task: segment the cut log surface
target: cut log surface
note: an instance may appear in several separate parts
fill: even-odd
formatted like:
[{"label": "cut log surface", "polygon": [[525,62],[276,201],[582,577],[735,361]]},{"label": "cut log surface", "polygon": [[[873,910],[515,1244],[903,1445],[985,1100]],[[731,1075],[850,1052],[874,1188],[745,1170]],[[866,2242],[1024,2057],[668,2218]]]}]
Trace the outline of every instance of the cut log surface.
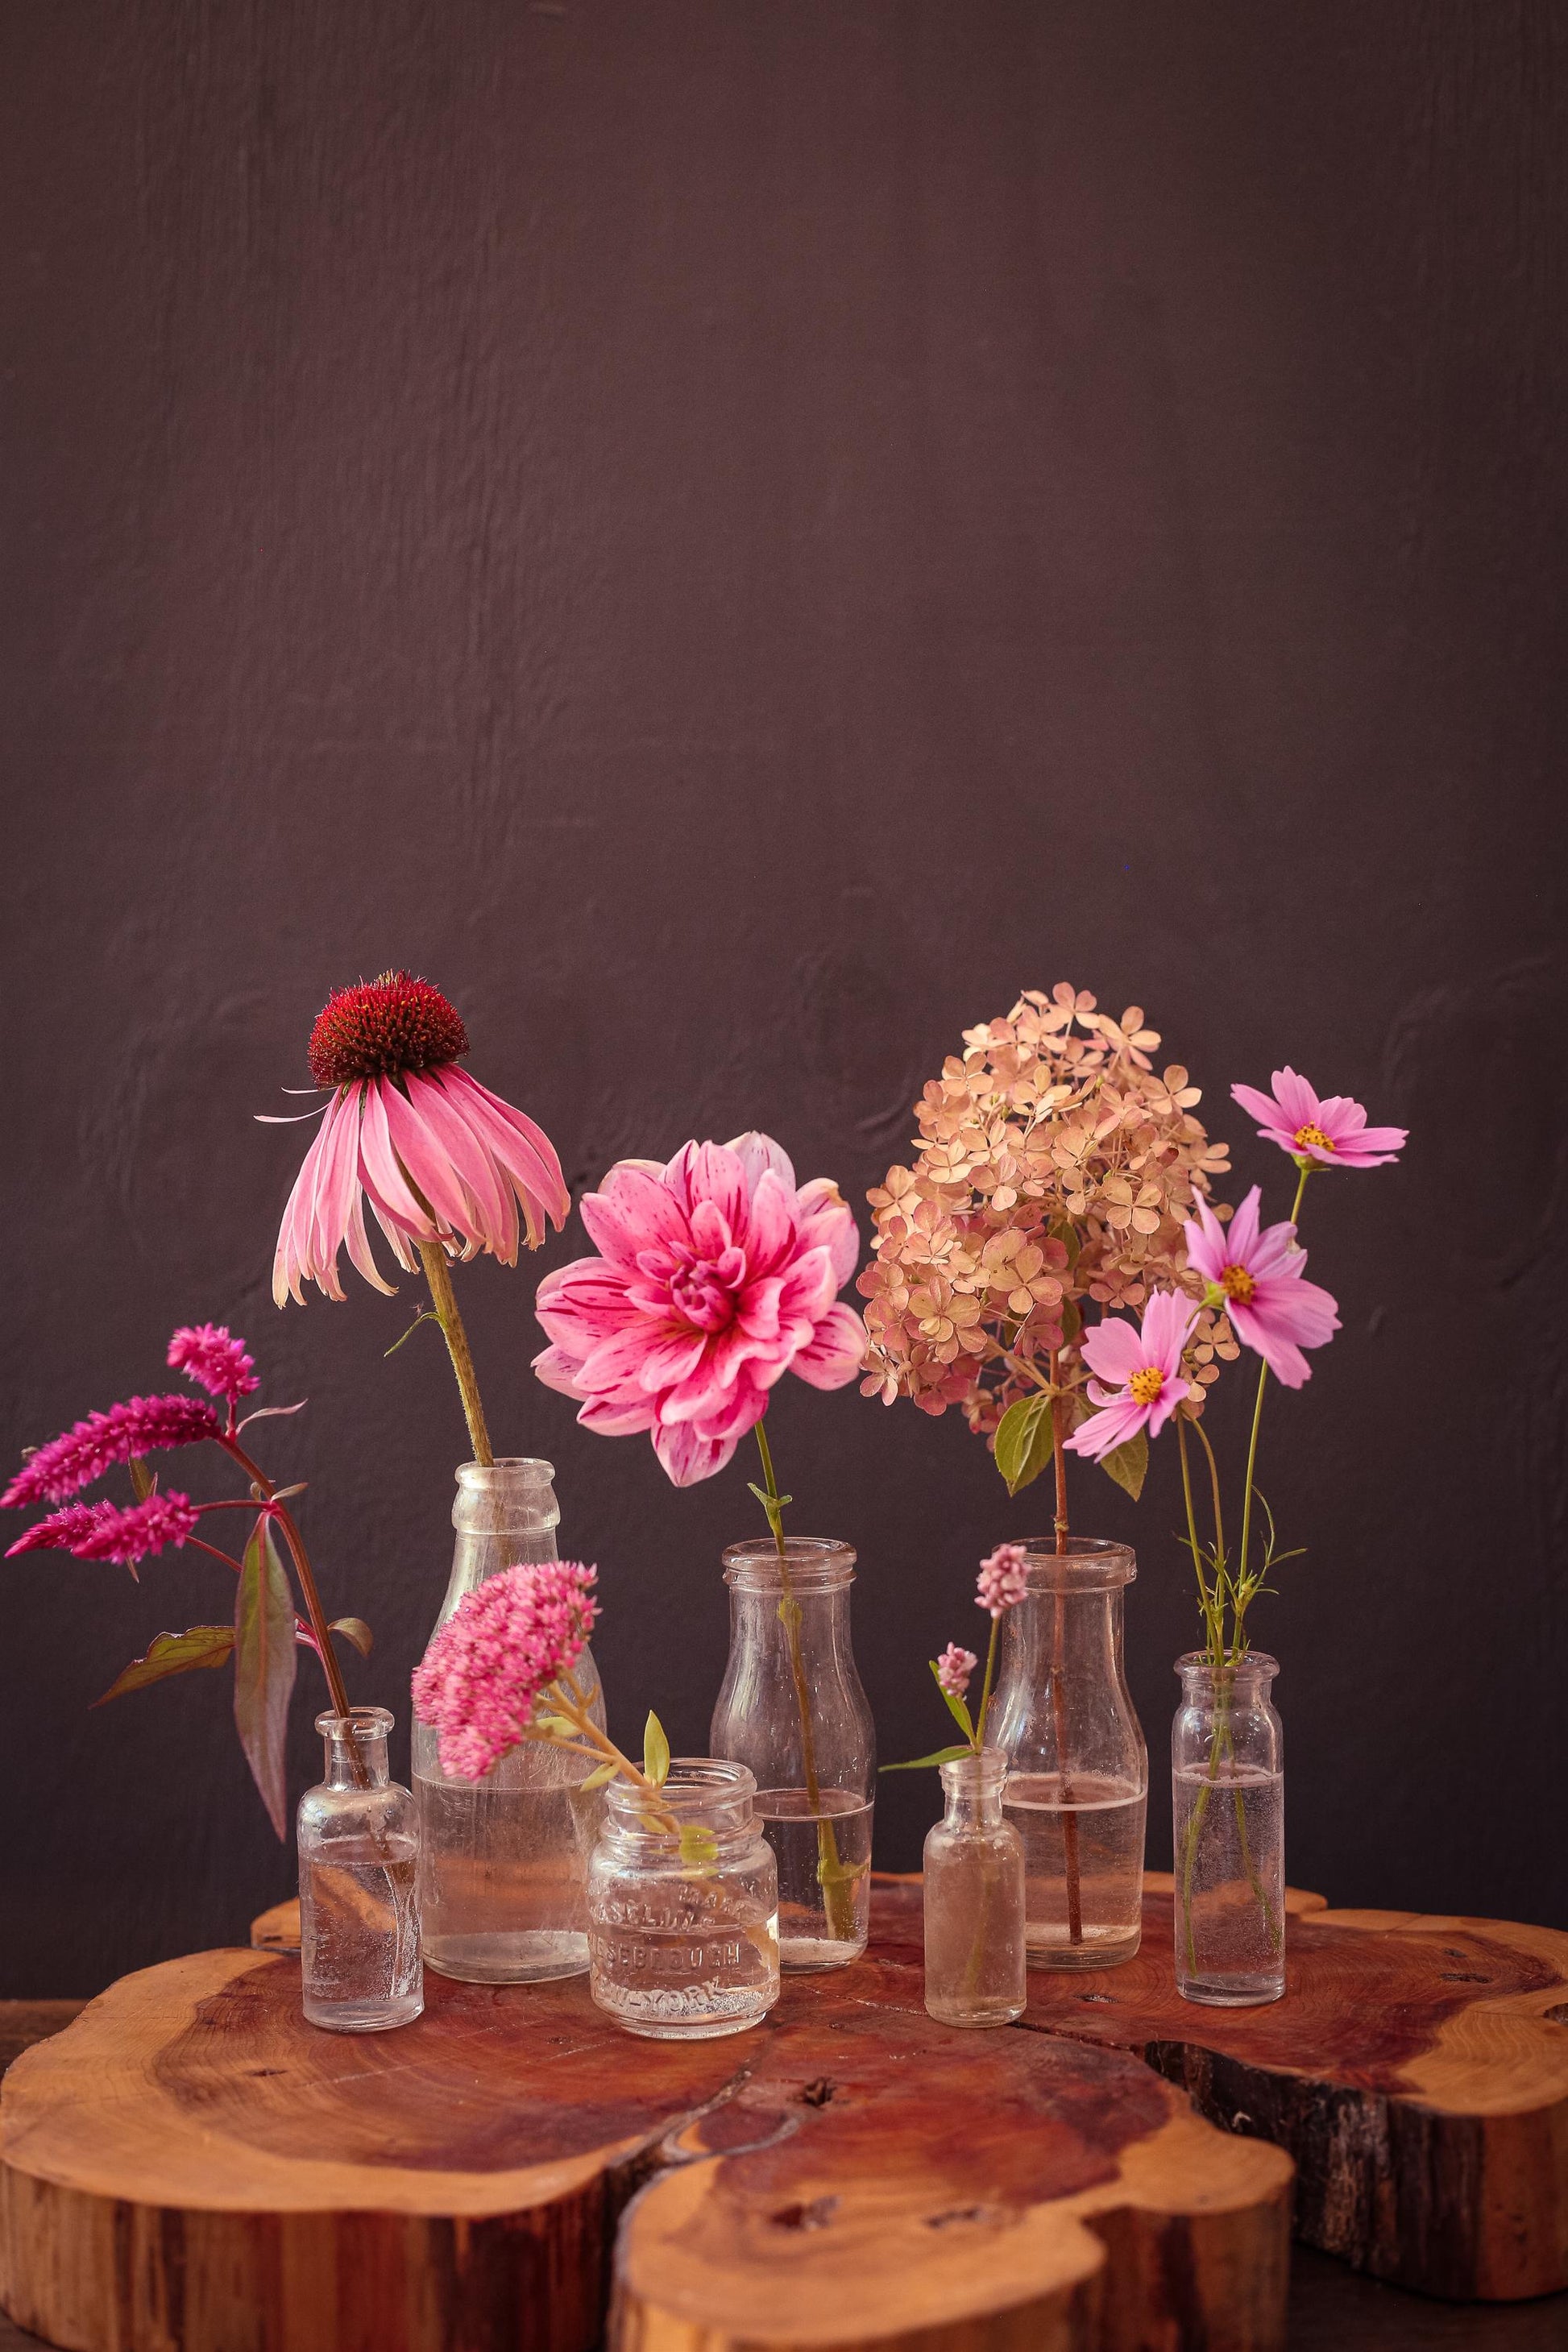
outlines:
[{"label": "cut log surface", "polygon": [[298,1962],[270,1950],[202,1953],[125,1978],[11,2068],[0,2104],[0,2301],[23,2326],[84,2352],[583,2352],[601,2338],[612,2274],[610,2343],[621,2352],[775,2346],[1094,2352],[1194,2344],[1226,2352],[1274,2352],[1283,2340],[1291,2166],[1279,2151],[1204,2123],[1183,2094],[1127,2053],[1019,2029],[968,2033],[933,2024],[922,2008],[921,1972],[896,1947],[836,1975],[788,1981],[773,2017],[753,2032],[690,2046],[628,2038],[592,2008],[585,1982],[487,1989],[427,1979],[428,2012],[410,2029],[361,2039],[313,2032],[300,2015]]},{"label": "cut log surface", "polygon": [[[1391,2282],[1457,2299],[1516,2299],[1568,2287],[1568,1933],[1507,1923],[1384,1911],[1328,1909],[1317,1896],[1293,1895],[1287,1934],[1287,1995],[1270,2007],[1231,2010],[1198,2008],[1176,1995],[1173,1962],[1173,1884],[1152,1874],[1146,1883],[1143,1944],[1134,1961],[1110,1971],[1030,1975],[1029,2023],[1134,2052],[1186,2089],[1202,2113],[1235,2130],[1262,2136],[1289,2150],[1297,2164],[1296,2232],[1307,2242]],[[919,1948],[919,1886],[889,1886],[882,1895],[882,1936]]]}]

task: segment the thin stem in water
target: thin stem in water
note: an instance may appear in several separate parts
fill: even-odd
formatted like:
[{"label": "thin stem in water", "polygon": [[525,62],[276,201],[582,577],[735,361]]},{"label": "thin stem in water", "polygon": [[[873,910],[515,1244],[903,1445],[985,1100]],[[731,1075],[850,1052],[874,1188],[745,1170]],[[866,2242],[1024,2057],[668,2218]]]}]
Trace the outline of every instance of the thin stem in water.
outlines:
[{"label": "thin stem in water", "polygon": [[[1083,1940],[1079,1827],[1068,1765],[1065,1686],[1066,1644],[1065,1593],[1058,1590],[1054,1603],[1052,1689],[1061,1815],[1069,1943],[1079,1946]],[[1060,1351],[1052,1350],[1050,1360],[1052,1391],[1050,1403],[1056,1498],[1055,1549],[1058,1558],[1067,1554],[1069,1532],[1068,1515],[1064,1436],[1064,1402],[1060,1389]]]}]

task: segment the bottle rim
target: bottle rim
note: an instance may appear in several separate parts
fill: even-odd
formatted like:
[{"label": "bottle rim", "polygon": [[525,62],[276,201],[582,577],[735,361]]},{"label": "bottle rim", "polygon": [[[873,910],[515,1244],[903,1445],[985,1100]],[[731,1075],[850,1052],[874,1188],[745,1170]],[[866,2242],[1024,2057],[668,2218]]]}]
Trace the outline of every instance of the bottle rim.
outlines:
[{"label": "bottle rim", "polygon": [[340,1739],[349,1737],[361,1740],[387,1737],[396,1719],[390,1710],[378,1706],[353,1706],[346,1717],[329,1708],[316,1717],[315,1728],[321,1737]]},{"label": "bottle rim", "polygon": [[649,1816],[655,1803],[680,1826],[710,1826],[727,1836],[750,1830],[754,1824],[755,1777],[748,1767],[726,1759],[684,1757],[672,1759],[666,1781],[654,1798],[620,1774],[605,1785],[606,1812],[617,1833],[630,1833],[668,1847],[676,1842],[669,1830]]},{"label": "bottle rim", "polygon": [[1175,1662],[1174,1670],[1184,1681],[1218,1683],[1222,1681],[1272,1681],[1280,1671],[1279,1661],[1270,1654],[1249,1649],[1239,1658],[1217,1666],[1205,1651],[1194,1651],[1184,1654]]},{"label": "bottle rim", "polygon": [[988,1747],[976,1753],[972,1750],[941,1764],[939,1771],[944,1790],[955,1794],[981,1794],[1001,1787],[1006,1780],[1009,1760],[1005,1751]]},{"label": "bottle rim", "polygon": [[[783,1566],[787,1570],[791,1585],[797,1592],[837,1589],[853,1581],[858,1554],[853,1547],[841,1539],[785,1536]],[[772,1536],[744,1540],[726,1547],[721,1555],[724,1580],[734,1589],[753,1591],[779,1591],[784,1582],[778,1549]]]},{"label": "bottle rim", "polygon": [[458,1465],[455,1473],[456,1482],[460,1488],[481,1492],[490,1491],[497,1487],[537,1486],[553,1484],[554,1467],[549,1461],[537,1457],[498,1457],[489,1465],[469,1461]]},{"label": "bottle rim", "polygon": [[1136,1580],[1136,1559],[1131,1547],[1117,1540],[1070,1536],[1065,1550],[1058,1553],[1053,1538],[1037,1538],[1023,1540],[1027,1580],[1030,1592],[1085,1593],[1118,1590]]}]

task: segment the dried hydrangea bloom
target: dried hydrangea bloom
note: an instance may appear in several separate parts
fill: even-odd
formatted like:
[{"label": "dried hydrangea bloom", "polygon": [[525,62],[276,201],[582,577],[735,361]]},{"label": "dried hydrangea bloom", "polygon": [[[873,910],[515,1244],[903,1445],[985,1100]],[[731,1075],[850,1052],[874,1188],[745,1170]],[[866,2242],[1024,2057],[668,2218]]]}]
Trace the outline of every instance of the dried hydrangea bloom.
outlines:
[{"label": "dried hydrangea bloom", "polygon": [[[1079,1379],[1079,1344],[1085,1309],[1139,1309],[1157,1286],[1202,1287],[1185,1277],[1184,1221],[1229,1163],[1226,1146],[1211,1141],[1194,1110],[1201,1095],[1179,1064],[1156,1069],[1152,1057],[1161,1041],[1134,1005],[1114,1019],[1100,1011],[1092,995],[1061,983],[1049,994],[1026,991],[1005,1019],[973,1027],[915,1107],[921,1132],[912,1166],[896,1166],[868,1197],[874,1213],[874,1262],[859,1278],[869,1339],[863,1389],[889,1402],[902,1394],[932,1414],[956,1404],[975,1430],[991,1434],[1009,1404],[1040,1390],[1057,1350],[1063,1378]],[[1208,1314],[1193,1325],[1194,1383],[1200,1390],[1236,1348],[1225,1318]]]}]

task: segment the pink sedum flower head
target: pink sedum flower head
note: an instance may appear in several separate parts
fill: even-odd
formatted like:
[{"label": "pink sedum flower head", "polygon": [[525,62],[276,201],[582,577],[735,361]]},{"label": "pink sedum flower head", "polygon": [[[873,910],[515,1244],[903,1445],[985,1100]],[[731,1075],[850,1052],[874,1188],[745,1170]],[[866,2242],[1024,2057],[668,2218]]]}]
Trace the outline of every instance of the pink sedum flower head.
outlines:
[{"label": "pink sedum flower head", "polygon": [[941,1689],[949,1696],[961,1700],[964,1697],[978,1661],[975,1654],[951,1642],[935,1663],[936,1679]]},{"label": "pink sedum flower head", "polygon": [[479,1780],[526,1737],[539,1699],[548,1686],[575,1665],[599,1612],[594,1591],[597,1569],[570,1561],[510,1567],[467,1595],[431,1642],[411,1684],[415,1706],[420,1719],[438,1730],[441,1767],[450,1777]]},{"label": "pink sedum flower head", "polygon": [[272,1286],[277,1304],[303,1300],[306,1281],[341,1301],[340,1249],[372,1286],[390,1294],[371,1251],[363,1213],[367,1202],[401,1267],[416,1271],[415,1244],[435,1242],[465,1258],[485,1252],[515,1265],[521,1238],[537,1247],[547,1220],[560,1230],[571,1204],[555,1150],[539,1126],[455,1066],[469,1048],[466,1028],[454,1008],[431,983],[400,971],[334,993],[316,1022],[309,1046],[312,1076],[333,1093],[283,1213]]},{"label": "pink sedum flower head", "polygon": [[1064,1441],[1068,1448],[1100,1460],[1142,1430],[1153,1438],[1193,1386],[1180,1374],[1183,1348],[1197,1310],[1194,1303],[1176,1292],[1160,1291],[1149,1298],[1139,1330],[1120,1318],[1104,1318],[1082,1340],[1082,1356],[1093,1377],[1088,1383],[1088,1398],[1099,1409]]},{"label": "pink sedum flower head", "polygon": [[1349,1097],[1321,1099],[1307,1081],[1288,1066],[1272,1073],[1272,1096],[1239,1083],[1231,1088],[1233,1098],[1258,1122],[1258,1132],[1304,1164],[1367,1169],[1394,1161],[1407,1139],[1407,1129],[1392,1127],[1368,1127],[1365,1108]]},{"label": "pink sedum flower head", "polygon": [[0,1497],[0,1507],[19,1507],[43,1501],[62,1501],[104,1475],[109,1468],[138,1456],[219,1436],[222,1426],[213,1407],[205,1401],[175,1394],[133,1399],[89,1415],[35,1451]]},{"label": "pink sedum flower head", "polygon": [[215,1395],[234,1403],[260,1386],[252,1359],[242,1342],[233,1338],[226,1326],[205,1325],[180,1328],[171,1337],[167,1364]]},{"label": "pink sedum flower head", "polygon": [[861,1319],[836,1297],[856,1270],[859,1238],[849,1209],[829,1179],[796,1187],[792,1163],[775,1141],[753,1131],[726,1145],[689,1142],[668,1163],[621,1160],[581,1203],[584,1222],[599,1252],[551,1274],[540,1284],[535,1311],[552,1344],[533,1360],[542,1381],[581,1402],[580,1423],[606,1435],[648,1432],[663,1468],[676,1486],[690,1485],[718,1472],[766,1409],[770,1389],[786,1370],[826,1390],[854,1379],[866,1344]]},{"label": "pink sedum flower head", "polygon": [[1303,1279],[1307,1253],[1292,1246],[1296,1229],[1289,1222],[1260,1229],[1260,1187],[1253,1187],[1226,1228],[1203,1202],[1187,1228],[1187,1261],[1223,1298],[1224,1308],[1239,1339],[1260,1355],[1284,1386],[1299,1389],[1311,1374],[1301,1348],[1323,1345],[1341,1326],[1335,1299],[1323,1288]]},{"label": "pink sedum flower head", "polygon": [[1027,1591],[1027,1553],[1024,1544],[1012,1542],[1001,1544],[981,1563],[977,1583],[977,1605],[987,1611],[994,1621],[1024,1600]]}]

